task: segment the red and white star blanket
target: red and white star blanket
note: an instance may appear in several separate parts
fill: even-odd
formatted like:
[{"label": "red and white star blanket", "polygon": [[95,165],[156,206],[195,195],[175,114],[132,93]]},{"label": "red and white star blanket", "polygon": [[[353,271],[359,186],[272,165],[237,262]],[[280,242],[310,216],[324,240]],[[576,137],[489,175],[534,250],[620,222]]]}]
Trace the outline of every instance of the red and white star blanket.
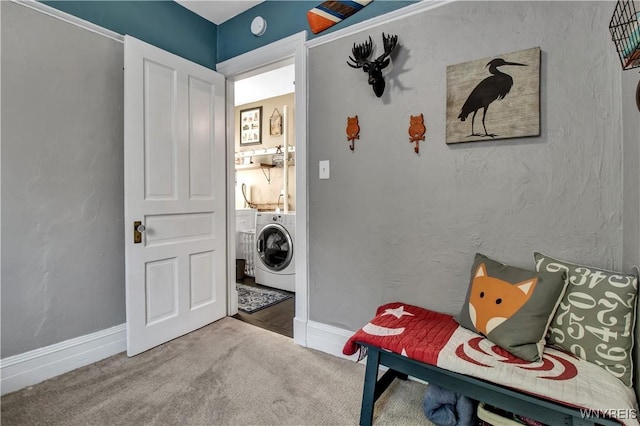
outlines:
[{"label": "red and white star blanket", "polygon": [[640,414],[633,389],[628,387],[601,367],[564,352],[549,347],[545,348],[542,361],[530,362],[517,358],[478,334],[459,326],[452,316],[403,303],[395,302],[379,306],[375,317],[348,340],[343,349],[344,355],[354,355],[360,348],[359,343],[365,343],[429,364],[448,370],[486,380],[575,407],[598,411],[603,414],[610,414],[624,424],[639,425],[637,418]]}]

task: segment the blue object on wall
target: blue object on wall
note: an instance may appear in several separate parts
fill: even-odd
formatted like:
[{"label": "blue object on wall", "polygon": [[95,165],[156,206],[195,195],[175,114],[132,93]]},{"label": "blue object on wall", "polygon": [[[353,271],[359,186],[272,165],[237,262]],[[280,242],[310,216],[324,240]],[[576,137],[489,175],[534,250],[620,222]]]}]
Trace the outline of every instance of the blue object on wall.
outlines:
[{"label": "blue object on wall", "polygon": [[636,26],[631,32],[629,36],[626,41],[625,46],[622,53],[625,57],[629,56],[632,52],[640,46],[640,20],[636,21]]},{"label": "blue object on wall", "polygon": [[218,26],[172,1],[43,1],[42,3],[123,35],[127,34],[153,45],[211,69],[215,69],[216,60],[217,32]]},{"label": "blue object on wall", "polygon": [[[306,16],[308,11],[321,1],[294,1],[266,0],[266,1],[219,25],[218,30],[217,62],[221,62],[241,54],[297,33],[308,29],[309,39],[322,36],[374,17],[412,4],[417,1],[375,0],[362,10],[330,28],[316,35],[312,34],[309,28]],[[269,24],[265,34],[260,37],[255,37],[250,31],[251,21],[257,16],[262,16]]]}]

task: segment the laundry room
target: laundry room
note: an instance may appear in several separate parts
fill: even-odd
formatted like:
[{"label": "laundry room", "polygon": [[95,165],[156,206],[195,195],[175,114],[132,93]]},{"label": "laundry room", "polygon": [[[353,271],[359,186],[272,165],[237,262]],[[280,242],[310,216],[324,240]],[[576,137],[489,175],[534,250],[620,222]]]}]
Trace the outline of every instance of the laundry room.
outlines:
[{"label": "laundry room", "polygon": [[235,163],[236,209],[252,208],[261,211],[295,211],[295,151],[293,73],[293,65],[290,65],[235,82]]},{"label": "laundry room", "polygon": [[295,148],[294,65],[284,63],[270,66],[234,82],[234,142],[236,250],[236,289],[238,293],[238,319],[292,337],[295,308],[295,265],[294,258],[296,189],[295,184]]}]

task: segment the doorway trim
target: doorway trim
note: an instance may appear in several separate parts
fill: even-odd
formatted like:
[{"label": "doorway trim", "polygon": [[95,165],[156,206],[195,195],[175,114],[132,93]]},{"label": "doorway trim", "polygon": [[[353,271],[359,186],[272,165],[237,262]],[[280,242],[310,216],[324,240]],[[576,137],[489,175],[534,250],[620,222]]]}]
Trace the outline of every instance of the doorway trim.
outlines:
[{"label": "doorway trim", "polygon": [[308,300],[308,250],[307,147],[307,50],[306,46],[307,32],[303,31],[217,64],[215,69],[226,77],[227,167],[227,245],[229,254],[227,259],[228,301],[228,315],[237,314],[237,292],[235,286],[235,260],[232,254],[235,253],[235,221],[231,220],[235,214],[235,178],[233,141],[235,136],[234,111],[234,82],[241,77],[245,77],[250,73],[281,61],[293,59],[295,66],[295,92],[294,97],[295,107],[296,185],[296,223],[295,288],[296,292],[295,313],[293,328],[293,340],[297,344],[307,347]]}]

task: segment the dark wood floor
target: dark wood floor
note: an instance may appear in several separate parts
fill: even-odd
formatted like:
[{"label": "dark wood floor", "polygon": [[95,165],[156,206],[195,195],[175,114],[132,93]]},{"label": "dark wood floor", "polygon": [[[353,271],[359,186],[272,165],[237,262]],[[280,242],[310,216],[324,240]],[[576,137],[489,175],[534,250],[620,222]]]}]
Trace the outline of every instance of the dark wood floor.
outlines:
[{"label": "dark wood floor", "polygon": [[[293,297],[285,300],[274,305],[250,314],[239,311],[233,317],[240,320],[259,327],[288,337],[293,338],[293,319],[295,315],[295,293]],[[245,276],[244,281],[237,281],[246,285],[259,287],[270,288],[255,283],[254,277]]]}]

